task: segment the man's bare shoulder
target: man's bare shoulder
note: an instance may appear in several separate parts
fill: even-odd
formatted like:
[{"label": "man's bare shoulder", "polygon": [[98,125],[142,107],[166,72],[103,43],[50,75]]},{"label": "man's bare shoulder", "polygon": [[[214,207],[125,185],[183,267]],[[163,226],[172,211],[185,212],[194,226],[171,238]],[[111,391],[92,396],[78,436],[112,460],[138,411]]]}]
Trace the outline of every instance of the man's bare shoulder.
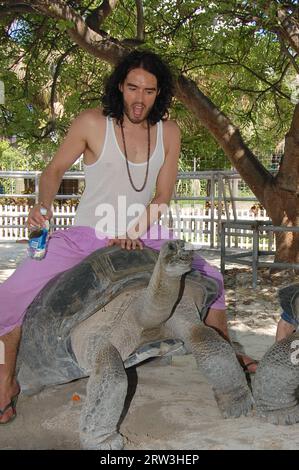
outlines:
[{"label": "man's bare shoulder", "polygon": [[106,117],[104,116],[101,108],[93,108],[82,111],[76,118],[76,121],[81,123],[81,125],[94,126],[98,126],[103,123],[105,122]]},{"label": "man's bare shoulder", "polygon": [[167,120],[163,122],[164,126],[164,130],[165,136],[172,138],[175,136],[180,137],[181,132],[179,127],[175,120]]},{"label": "man's bare shoulder", "polygon": [[181,141],[181,132],[179,127],[177,123],[173,120],[168,120],[163,123],[164,142],[165,152],[167,156],[170,152],[170,154],[174,153],[177,154],[179,150]]}]

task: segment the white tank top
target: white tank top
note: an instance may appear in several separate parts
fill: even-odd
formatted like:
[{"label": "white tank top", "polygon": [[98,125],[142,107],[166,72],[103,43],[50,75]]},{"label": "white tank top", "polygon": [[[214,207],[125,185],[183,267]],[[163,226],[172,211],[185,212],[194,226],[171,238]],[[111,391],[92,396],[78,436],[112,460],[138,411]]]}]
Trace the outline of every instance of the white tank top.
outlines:
[{"label": "white tank top", "polygon": [[[85,189],[78,206],[74,222],[74,226],[88,226],[94,228],[99,235],[104,234],[111,237],[125,234],[138,218],[152,199],[155,193],[157,177],[165,158],[163,140],[163,124],[161,120],[157,124],[156,146],[149,160],[149,169],[147,182],[144,189],[140,192],[135,191],[131,185],[126,166],[125,156],[120,149],[115,134],[113,120],[107,116],[105,138],[101,154],[95,163],[88,165],[84,164],[85,180]],[[142,187],[145,178],[147,162],[141,163],[135,163],[129,162],[129,168],[134,185],[138,188]]]}]

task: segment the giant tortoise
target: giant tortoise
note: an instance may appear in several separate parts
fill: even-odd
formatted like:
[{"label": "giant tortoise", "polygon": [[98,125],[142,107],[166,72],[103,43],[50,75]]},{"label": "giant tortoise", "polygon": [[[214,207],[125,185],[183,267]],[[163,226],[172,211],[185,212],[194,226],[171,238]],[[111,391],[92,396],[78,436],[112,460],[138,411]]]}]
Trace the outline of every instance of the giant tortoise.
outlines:
[{"label": "giant tortoise", "polygon": [[[260,362],[256,372],[253,384],[253,391],[257,412],[259,416],[274,424],[293,424],[299,422],[299,332],[296,332],[291,335],[274,344],[266,353]],[[279,298],[282,309],[294,320],[294,324],[299,324],[299,284],[297,283],[280,289],[279,294]]]},{"label": "giant tortoise", "polygon": [[122,413],[127,390],[127,376],[125,369],[151,355],[160,354],[181,344],[186,352],[193,353],[199,369],[212,385],[217,403],[224,417],[236,417],[249,412],[252,407],[252,397],[243,371],[231,346],[215,330],[204,325],[203,321],[218,289],[216,282],[191,269],[192,251],[186,250],[184,242],[179,240],[165,242],[159,253],[151,249],[128,251],[114,246],[97,250],[73,268],[60,274],[46,285],[27,309],[18,359],[18,378],[23,391],[34,392],[45,386],[64,383],[79,378],[89,376],[87,392],[80,419],[80,438],[82,447],[86,449],[121,449],[124,441],[118,430],[118,424]]}]

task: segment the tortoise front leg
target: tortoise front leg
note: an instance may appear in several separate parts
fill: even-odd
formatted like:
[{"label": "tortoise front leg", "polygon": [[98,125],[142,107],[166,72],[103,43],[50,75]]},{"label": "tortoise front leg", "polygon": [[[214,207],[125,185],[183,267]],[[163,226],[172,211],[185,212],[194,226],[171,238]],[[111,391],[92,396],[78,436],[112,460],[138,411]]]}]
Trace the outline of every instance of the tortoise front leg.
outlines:
[{"label": "tortoise front leg", "polygon": [[269,423],[287,425],[299,422],[299,333],[296,333],[274,344],[266,353],[260,362],[256,372],[253,384],[253,393],[256,405],[258,416],[265,418]]},{"label": "tortoise front leg", "polygon": [[118,424],[123,409],[127,391],[127,377],[120,354],[116,348],[108,341],[97,346],[97,350],[90,354],[90,362],[91,368],[90,377],[87,384],[87,392],[85,402],[82,409],[80,419],[80,438],[81,444],[84,449],[95,450],[119,450],[123,448],[123,439],[118,430]]},{"label": "tortoise front leg", "polygon": [[194,325],[186,332],[185,343],[191,350],[195,357],[199,369],[212,386],[217,404],[224,418],[238,417],[242,415],[246,415],[251,411],[253,404],[252,396],[246,380],[245,375],[237,359],[235,352],[228,342],[223,339],[215,330],[203,324]]}]

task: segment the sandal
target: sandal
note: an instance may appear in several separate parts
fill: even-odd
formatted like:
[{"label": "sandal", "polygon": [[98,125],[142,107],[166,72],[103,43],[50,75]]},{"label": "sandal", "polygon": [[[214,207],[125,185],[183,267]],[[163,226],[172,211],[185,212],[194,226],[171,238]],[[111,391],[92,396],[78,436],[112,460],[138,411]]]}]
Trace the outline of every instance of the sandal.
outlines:
[{"label": "sandal", "polygon": [[245,364],[244,361],[243,356],[239,354],[237,354],[237,358],[242,368],[246,375],[247,374],[253,374],[256,372],[254,371],[250,371],[250,366],[254,365],[258,366],[259,362],[260,361],[252,360]]},{"label": "sandal", "polygon": [[9,403],[2,409],[0,409],[0,417],[2,417],[10,407],[11,409],[12,407],[13,413],[10,418],[6,421],[4,422],[0,422],[0,426],[2,426],[6,425],[10,423],[15,419],[17,415],[16,410],[16,406],[20,392],[20,390],[16,395],[12,397],[10,403]]},{"label": "sandal", "polygon": [[249,369],[249,367],[252,365],[258,365],[258,361],[254,360],[246,364],[241,364],[241,366],[244,372],[250,374],[254,374],[255,372],[256,371],[252,372]]}]

